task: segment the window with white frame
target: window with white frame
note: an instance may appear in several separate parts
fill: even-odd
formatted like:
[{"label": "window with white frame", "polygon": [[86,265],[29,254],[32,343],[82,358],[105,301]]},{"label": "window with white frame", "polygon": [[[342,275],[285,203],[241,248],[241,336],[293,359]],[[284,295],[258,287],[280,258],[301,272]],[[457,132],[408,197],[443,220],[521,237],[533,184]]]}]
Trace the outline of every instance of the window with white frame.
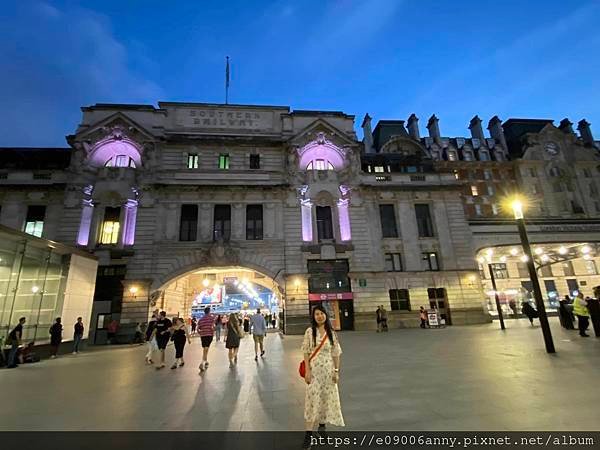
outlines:
[{"label": "window with white frame", "polygon": [[309,170],[325,171],[326,170],[334,170],[334,166],[327,160],[323,159],[316,159],[314,160],[309,162],[306,169]]},{"label": "window with white frame", "polygon": [[403,270],[402,266],[401,253],[385,253],[385,265],[386,271],[390,272],[401,271]]},{"label": "window with white frame", "polygon": [[197,153],[190,153],[188,154],[187,163],[187,168],[190,169],[195,169],[199,168],[199,157]]},{"label": "window with white frame", "polygon": [[26,218],[24,232],[37,237],[41,237],[44,225],[44,221],[46,212],[46,206],[30,205],[32,206],[28,206]]},{"label": "window with white frame", "polygon": [[126,155],[115,155],[108,160],[105,164],[106,167],[126,167],[135,168],[136,166],[134,160],[130,156]]},{"label": "window with white frame", "polygon": [[113,245],[118,243],[118,240],[120,228],[120,216],[121,208],[117,207],[105,207],[104,219],[101,226],[100,240],[100,244],[109,245]]}]

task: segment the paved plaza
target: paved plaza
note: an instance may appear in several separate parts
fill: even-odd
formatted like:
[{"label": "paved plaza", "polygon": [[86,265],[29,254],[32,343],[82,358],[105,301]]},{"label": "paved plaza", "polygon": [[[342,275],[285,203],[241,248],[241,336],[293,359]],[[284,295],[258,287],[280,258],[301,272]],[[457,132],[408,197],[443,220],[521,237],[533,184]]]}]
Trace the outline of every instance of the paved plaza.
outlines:
[{"label": "paved plaza", "polygon": [[[497,324],[429,330],[414,329],[392,330],[388,333],[348,332],[339,334],[343,348],[341,386],[342,408],[348,430],[597,430],[600,399],[600,338],[580,339],[576,332],[561,329],[556,321],[551,321],[558,354],[545,354],[540,328],[522,320],[507,322],[507,332],[500,332]],[[266,357],[257,363],[253,359],[252,339],[245,338],[242,343],[238,368],[229,369],[224,343],[213,346],[210,356],[211,368],[201,376],[197,369],[201,351],[198,338],[187,349],[186,366],[182,369],[157,371],[143,364],[145,348],[139,346],[102,349],[0,371],[3,406],[0,412],[0,430],[302,430],[304,384],[297,374],[301,336],[284,336],[274,333],[268,335]],[[174,350],[169,346],[167,363],[171,362]]]}]

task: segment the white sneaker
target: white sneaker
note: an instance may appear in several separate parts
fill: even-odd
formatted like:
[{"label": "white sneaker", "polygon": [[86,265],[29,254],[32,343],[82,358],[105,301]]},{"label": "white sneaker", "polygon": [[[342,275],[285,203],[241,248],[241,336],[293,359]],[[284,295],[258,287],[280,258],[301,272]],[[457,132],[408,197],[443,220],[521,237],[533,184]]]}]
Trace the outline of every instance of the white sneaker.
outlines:
[{"label": "white sneaker", "polygon": [[75,351],[73,351],[72,354],[74,354],[74,355],[78,353]]},{"label": "white sneaker", "polygon": [[54,359],[56,358],[56,355],[50,355],[52,356],[49,358]]}]

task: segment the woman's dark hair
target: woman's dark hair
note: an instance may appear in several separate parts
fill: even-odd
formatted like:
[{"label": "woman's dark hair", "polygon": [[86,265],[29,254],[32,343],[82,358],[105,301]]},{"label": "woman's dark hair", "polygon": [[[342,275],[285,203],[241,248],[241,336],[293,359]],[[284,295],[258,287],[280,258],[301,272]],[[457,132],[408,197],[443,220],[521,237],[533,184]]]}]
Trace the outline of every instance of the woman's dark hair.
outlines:
[{"label": "woman's dark hair", "polygon": [[328,312],[320,305],[318,305],[313,308],[311,315],[311,319],[312,333],[314,345],[316,345],[317,323],[315,319],[315,311],[319,310],[324,314],[326,318],[324,326],[331,345],[335,344],[333,338],[333,333],[329,319]]}]

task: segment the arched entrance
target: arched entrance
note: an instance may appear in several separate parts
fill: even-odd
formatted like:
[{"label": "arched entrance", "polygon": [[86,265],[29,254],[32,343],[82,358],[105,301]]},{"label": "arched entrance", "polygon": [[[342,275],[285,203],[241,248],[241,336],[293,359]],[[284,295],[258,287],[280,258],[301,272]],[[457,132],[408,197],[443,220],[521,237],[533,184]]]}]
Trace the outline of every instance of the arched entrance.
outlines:
[{"label": "arched entrance", "polygon": [[203,316],[205,307],[210,307],[213,314],[226,315],[232,313],[246,314],[255,312],[258,307],[263,314],[271,316],[278,324],[283,311],[283,292],[278,283],[271,277],[260,271],[241,266],[200,267],[188,270],[171,278],[165,282],[151,294],[150,309],[158,309],[166,311],[168,316],[188,318]]}]

